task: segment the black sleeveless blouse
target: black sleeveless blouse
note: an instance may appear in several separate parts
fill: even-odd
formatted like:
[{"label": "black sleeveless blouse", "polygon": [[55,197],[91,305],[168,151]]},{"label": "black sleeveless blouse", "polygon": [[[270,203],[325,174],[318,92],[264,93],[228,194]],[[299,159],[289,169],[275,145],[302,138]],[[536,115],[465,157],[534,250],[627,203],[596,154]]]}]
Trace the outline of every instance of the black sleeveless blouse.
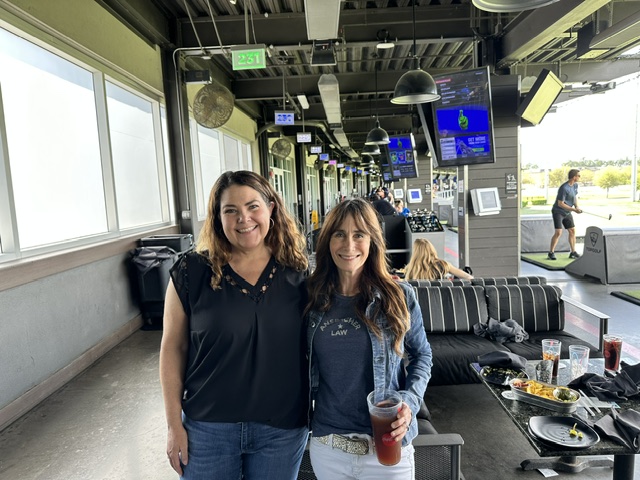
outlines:
[{"label": "black sleeveless blouse", "polygon": [[189,350],[184,385],[183,410],[188,417],[195,420],[217,422],[257,422],[280,428],[293,428],[305,425],[308,401],[305,341],[302,312],[306,302],[305,274],[280,265],[272,257],[255,286],[248,283],[228,265],[224,266],[220,290],[213,290],[210,285],[211,270],[206,258],[195,252],[190,252],[180,258],[171,271],[171,276],[185,312],[189,319]]}]

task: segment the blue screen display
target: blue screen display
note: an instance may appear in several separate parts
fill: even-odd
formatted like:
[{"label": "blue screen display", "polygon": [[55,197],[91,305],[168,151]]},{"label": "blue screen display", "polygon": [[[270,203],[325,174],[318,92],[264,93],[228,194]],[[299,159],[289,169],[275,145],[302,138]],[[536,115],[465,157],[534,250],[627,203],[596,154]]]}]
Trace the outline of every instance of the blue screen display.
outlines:
[{"label": "blue screen display", "polygon": [[396,179],[407,178],[414,178],[418,177],[415,161],[415,150],[413,137],[409,134],[400,136],[390,136],[390,143],[386,145],[388,153],[389,162],[388,163],[391,170],[391,177]]},{"label": "blue screen display", "polygon": [[488,67],[434,76],[441,99],[433,103],[436,143],[438,151],[438,163],[442,166],[454,166],[495,162],[493,142],[491,99],[491,88]]}]

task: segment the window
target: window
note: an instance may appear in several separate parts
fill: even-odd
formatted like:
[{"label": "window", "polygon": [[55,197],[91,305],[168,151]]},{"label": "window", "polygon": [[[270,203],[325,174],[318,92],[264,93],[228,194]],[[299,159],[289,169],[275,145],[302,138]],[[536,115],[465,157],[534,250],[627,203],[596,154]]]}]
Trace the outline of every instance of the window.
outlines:
[{"label": "window", "polygon": [[76,65],[0,28],[0,81],[6,137],[13,192],[16,222],[20,247],[25,249],[106,232],[108,228],[98,133],[96,107],[93,85],[94,77],[91,72]]},{"label": "window", "polygon": [[113,237],[124,229],[142,229],[170,224],[171,189],[167,157],[166,129],[159,102],[105,80],[104,73],[80,64],[64,53],[55,53],[0,27],[0,231],[3,260],[52,251]]},{"label": "window", "polygon": [[156,146],[151,102],[140,97],[108,81],[106,87],[110,139],[119,227],[124,229],[162,222],[162,202],[160,193],[158,152]]}]

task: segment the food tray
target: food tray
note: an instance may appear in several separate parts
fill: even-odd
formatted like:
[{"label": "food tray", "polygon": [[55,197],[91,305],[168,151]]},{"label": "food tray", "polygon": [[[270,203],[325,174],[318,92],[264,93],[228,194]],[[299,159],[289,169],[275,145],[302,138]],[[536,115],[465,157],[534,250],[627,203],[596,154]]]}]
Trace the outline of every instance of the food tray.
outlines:
[{"label": "food tray", "polygon": [[[580,400],[580,394],[576,391],[572,389],[568,389],[574,394],[576,399],[570,402],[565,402],[532,394],[514,386],[512,382],[522,380],[520,379],[514,379],[509,382],[512,393],[516,400],[520,401],[562,413],[572,413],[576,411]],[[537,382],[546,387],[554,388],[558,388],[558,385],[550,384],[542,382]]]}]

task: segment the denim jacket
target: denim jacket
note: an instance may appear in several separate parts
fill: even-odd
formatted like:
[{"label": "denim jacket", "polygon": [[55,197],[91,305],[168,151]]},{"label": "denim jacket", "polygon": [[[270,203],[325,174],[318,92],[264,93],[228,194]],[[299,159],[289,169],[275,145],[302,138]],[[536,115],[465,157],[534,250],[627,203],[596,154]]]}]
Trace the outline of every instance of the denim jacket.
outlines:
[{"label": "denim jacket", "polygon": [[[383,339],[378,338],[373,332],[369,330],[372,345],[374,388],[385,388],[399,391],[404,401],[410,408],[413,414],[411,423],[407,432],[402,441],[402,446],[408,445],[418,433],[416,415],[419,410],[429,380],[431,376],[432,358],[432,352],[424,330],[421,310],[412,287],[406,283],[398,283],[404,291],[410,316],[410,329],[406,334],[401,348],[408,361],[406,368],[406,377],[403,390],[400,390],[399,379],[405,378],[403,356],[398,355],[393,348],[393,337],[389,334],[387,322],[384,313],[380,313],[375,319],[376,324],[380,326],[383,333]],[[312,311],[308,314],[307,349],[309,361],[310,405],[319,384],[319,373],[313,355],[313,338],[324,316],[324,312]],[[379,292],[365,310],[368,317],[372,314],[375,304],[380,301]]]}]

